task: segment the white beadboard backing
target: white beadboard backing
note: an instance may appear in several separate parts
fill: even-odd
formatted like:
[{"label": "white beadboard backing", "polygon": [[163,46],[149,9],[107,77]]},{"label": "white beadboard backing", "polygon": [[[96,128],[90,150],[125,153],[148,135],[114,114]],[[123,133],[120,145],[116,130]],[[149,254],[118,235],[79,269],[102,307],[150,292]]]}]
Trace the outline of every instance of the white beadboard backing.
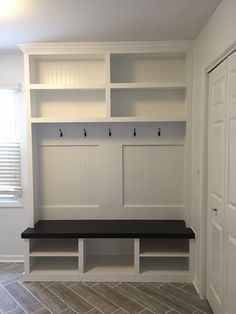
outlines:
[{"label": "white beadboard backing", "polygon": [[185,80],[185,56],[182,54],[169,54],[148,53],[144,54],[138,53],[133,54],[111,54],[111,82],[115,83],[128,82],[167,82]]},{"label": "white beadboard backing", "polygon": [[124,205],[154,205],[166,205],[170,206],[177,205],[183,205],[184,174],[184,146],[154,146],[134,145],[132,146],[124,146],[123,151],[123,157],[124,163],[123,167],[124,179]]},{"label": "white beadboard backing", "polygon": [[61,85],[66,84],[70,85],[74,84],[101,83],[105,83],[105,56],[94,55],[90,57],[87,54],[85,58],[83,55],[71,56],[62,56],[55,57],[57,56],[32,56],[30,59],[31,66],[30,79],[30,83],[45,84],[59,84]]},{"label": "white beadboard backing", "polygon": [[71,206],[76,205],[93,206],[97,206],[97,183],[96,179],[97,175],[97,146],[86,146],[38,146],[39,164],[39,192],[39,197],[38,197],[40,206],[54,206],[58,205],[63,206]]},{"label": "white beadboard backing", "polygon": [[[138,123],[132,122],[134,123],[69,123],[37,124],[33,125],[34,135],[34,141],[36,145],[82,145],[92,145],[111,144],[118,143],[122,145],[147,145],[150,143],[156,145],[175,145],[184,144],[185,140],[186,127],[184,122],[178,122],[174,123],[170,122],[148,122]],[[59,129],[63,130],[63,137],[59,137]],[[134,127],[136,130],[136,137],[133,136]],[[84,137],[84,128],[87,132],[87,137]],[[159,127],[162,135],[158,136]],[[111,137],[109,137],[109,127],[111,131]]]},{"label": "white beadboard backing", "polygon": [[[34,164],[34,173],[37,178],[34,197],[36,206],[40,214],[38,219],[131,219],[135,217],[139,219],[184,219],[183,211],[184,207],[183,194],[184,141],[185,129],[185,123],[163,123],[146,123],[88,124],[58,124],[34,125],[34,141],[36,145]],[[59,129],[62,129],[63,137],[59,137]],[[161,136],[157,136],[159,127],[161,128]],[[136,137],[132,134],[136,127]],[[162,192],[166,189],[170,195]],[[111,137],[109,137],[109,127],[111,131]],[[86,128],[87,136],[83,136]],[[158,180],[161,175],[162,181]]]},{"label": "white beadboard backing", "polygon": [[107,239],[103,238],[101,239],[84,239],[84,244],[86,247],[86,254],[91,255],[120,255],[134,255],[134,240],[132,239]]},{"label": "white beadboard backing", "polygon": [[184,219],[184,206],[160,206],[156,205],[150,206],[91,206],[70,206],[66,205],[64,206],[45,206],[37,209],[40,213],[40,219],[50,220],[51,219],[104,219],[135,219],[154,219]]},{"label": "white beadboard backing", "polygon": [[49,117],[66,118],[76,117],[79,118],[100,118],[106,116],[105,89],[103,90],[43,90],[36,91],[38,90],[31,91],[32,117],[44,117],[51,118]]},{"label": "white beadboard backing", "polygon": [[183,116],[186,114],[185,109],[185,89],[166,89],[168,90],[163,89],[155,90],[156,89],[138,90],[132,89],[130,90],[118,89],[116,90],[112,90],[111,95],[111,113],[112,117],[155,117],[167,116],[171,113],[173,117]]}]

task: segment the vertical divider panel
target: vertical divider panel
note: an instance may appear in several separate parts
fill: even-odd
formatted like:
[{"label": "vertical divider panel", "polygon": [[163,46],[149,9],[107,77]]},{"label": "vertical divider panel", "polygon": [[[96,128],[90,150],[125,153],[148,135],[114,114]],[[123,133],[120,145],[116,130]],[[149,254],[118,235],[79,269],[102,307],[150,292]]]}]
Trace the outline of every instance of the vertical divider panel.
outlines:
[{"label": "vertical divider panel", "polygon": [[34,201],[34,196],[35,192],[33,188],[34,184],[33,183],[33,142],[32,138],[31,111],[30,91],[29,87],[30,81],[30,67],[29,60],[30,56],[27,52],[24,56],[24,65],[25,87],[24,95],[25,99],[25,109],[27,129],[27,136],[26,140],[27,150],[27,154],[25,154],[22,165],[23,169],[28,169],[25,172],[26,176],[23,176],[23,190],[27,192],[27,197],[24,197],[24,205],[26,210],[25,213],[29,227],[33,227],[38,218],[35,214]]},{"label": "vertical divider panel", "polygon": [[84,273],[85,265],[85,260],[84,243],[84,239],[80,239],[82,238],[78,239],[78,248],[79,252],[78,250],[79,267],[79,273],[82,274]]},{"label": "vertical divider panel", "polygon": [[134,239],[134,270],[135,274],[139,274],[140,272],[140,239],[136,239],[138,238]]},{"label": "vertical divider panel", "polygon": [[106,108],[106,117],[109,118],[111,117],[111,99],[110,82],[110,72],[111,74],[110,65],[110,53],[106,53],[105,58],[105,78],[106,94],[105,98]]},{"label": "vertical divider panel", "polygon": [[193,278],[194,274],[194,265],[195,267],[194,263],[195,259],[194,252],[195,254],[194,247],[194,241],[190,241],[189,239],[189,255],[188,260],[189,258],[188,262],[189,268],[190,278]]},{"label": "vertical divider panel", "polygon": [[24,269],[25,274],[29,274],[30,272],[30,239],[25,239],[24,242]]},{"label": "vertical divider panel", "polygon": [[191,219],[191,210],[190,212],[191,204],[191,167],[192,157],[191,152],[192,154],[191,140],[192,136],[191,129],[192,123],[191,119],[192,115],[192,103],[191,105],[192,97],[192,63],[193,61],[192,50],[188,50],[186,58],[185,72],[186,72],[185,76],[186,84],[187,84],[185,101],[185,113],[187,121],[186,122],[185,149],[185,184],[184,189],[185,193],[184,198],[184,217],[186,225],[190,225]]},{"label": "vertical divider panel", "polygon": [[123,205],[123,176],[122,153],[122,145],[118,144],[113,144],[109,141],[107,144],[103,144],[99,146],[99,165],[98,169],[99,173],[98,178],[99,200],[100,207],[114,206],[114,207]]}]

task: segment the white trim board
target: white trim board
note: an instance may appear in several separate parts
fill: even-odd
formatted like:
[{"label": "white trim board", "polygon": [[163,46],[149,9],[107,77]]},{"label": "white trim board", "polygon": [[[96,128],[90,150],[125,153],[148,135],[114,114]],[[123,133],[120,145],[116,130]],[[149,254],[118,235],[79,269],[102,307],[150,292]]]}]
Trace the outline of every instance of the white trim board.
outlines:
[{"label": "white trim board", "polygon": [[24,255],[0,255],[0,262],[10,263],[13,262],[13,263],[17,262],[24,263]]}]

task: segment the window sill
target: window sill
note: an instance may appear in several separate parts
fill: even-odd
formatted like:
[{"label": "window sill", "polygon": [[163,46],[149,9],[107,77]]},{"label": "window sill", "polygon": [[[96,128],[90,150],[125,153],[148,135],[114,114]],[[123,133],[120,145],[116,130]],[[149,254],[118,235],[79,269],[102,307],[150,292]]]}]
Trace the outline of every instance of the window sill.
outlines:
[{"label": "window sill", "polygon": [[1,201],[0,199],[0,208],[22,208],[23,206],[23,200],[19,199],[21,200],[11,201],[3,201],[5,200]]}]

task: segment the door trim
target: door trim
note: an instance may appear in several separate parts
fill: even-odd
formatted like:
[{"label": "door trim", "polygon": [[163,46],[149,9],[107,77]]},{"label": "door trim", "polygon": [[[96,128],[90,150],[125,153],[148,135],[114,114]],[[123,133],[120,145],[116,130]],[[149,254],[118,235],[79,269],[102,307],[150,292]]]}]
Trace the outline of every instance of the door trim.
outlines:
[{"label": "door trim", "polygon": [[203,90],[204,97],[203,104],[203,123],[202,150],[202,154],[201,158],[202,162],[201,195],[202,195],[201,202],[200,225],[202,226],[201,230],[201,234],[199,235],[200,241],[200,250],[201,254],[204,258],[201,260],[200,269],[200,281],[198,289],[201,298],[206,298],[207,278],[207,240],[207,213],[208,191],[208,128],[208,105],[209,93],[208,95],[209,87],[209,73],[212,71],[221,63],[233,53],[236,51],[236,41],[226,49],[212,62],[206,67],[204,71],[203,82],[204,89]]}]

